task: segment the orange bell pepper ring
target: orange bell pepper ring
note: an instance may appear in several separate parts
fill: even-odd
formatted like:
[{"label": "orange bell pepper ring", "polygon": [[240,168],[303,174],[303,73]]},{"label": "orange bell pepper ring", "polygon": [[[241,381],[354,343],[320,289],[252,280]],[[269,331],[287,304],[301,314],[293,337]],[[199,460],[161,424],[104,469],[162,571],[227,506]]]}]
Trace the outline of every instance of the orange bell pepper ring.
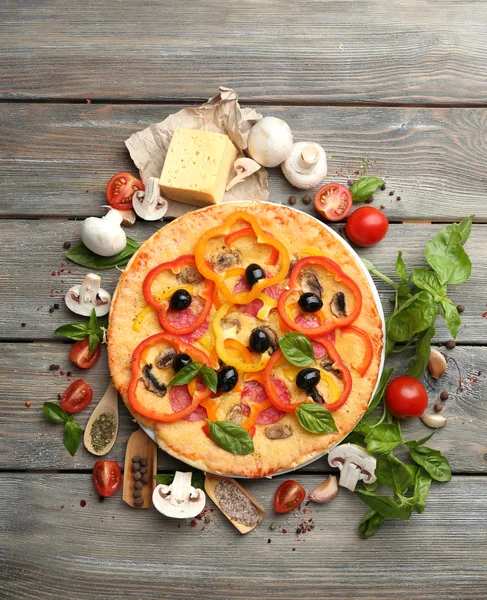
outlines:
[{"label": "orange bell pepper ring", "polygon": [[373,346],[372,341],[370,337],[367,333],[360,329],[354,326],[348,326],[344,328],[339,330],[340,335],[352,335],[362,341],[365,347],[364,356],[361,363],[358,366],[352,365],[355,370],[363,377],[370,365],[373,357]]}]

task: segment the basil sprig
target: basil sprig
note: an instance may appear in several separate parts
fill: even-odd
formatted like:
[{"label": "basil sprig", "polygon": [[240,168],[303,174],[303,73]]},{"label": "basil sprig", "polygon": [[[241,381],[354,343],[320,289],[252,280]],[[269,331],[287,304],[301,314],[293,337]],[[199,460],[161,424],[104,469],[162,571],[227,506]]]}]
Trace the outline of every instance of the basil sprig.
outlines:
[{"label": "basil sprig", "polygon": [[207,365],[195,361],[190,363],[181,369],[167,385],[168,388],[177,385],[183,385],[188,383],[201,374],[205,386],[214,392],[217,392],[218,377],[216,372]]},{"label": "basil sprig", "polygon": [[[191,485],[195,488],[204,490],[204,481],[205,477],[203,472],[198,470],[193,472],[192,473]],[[154,479],[157,484],[162,484],[167,485],[171,484],[174,478],[174,473],[170,473],[166,474],[158,474],[154,475]]]},{"label": "basil sprig", "polygon": [[321,434],[326,434],[338,432],[338,429],[331,413],[324,407],[318,404],[305,402],[299,405],[295,414],[301,426],[306,430],[312,433]]},{"label": "basil sprig", "polygon": [[207,420],[209,427],[209,433],[210,437],[217,445],[231,453],[238,455],[246,455],[254,452],[254,447],[252,437],[245,429],[231,421],[220,421],[214,422]]},{"label": "basil sprig", "polygon": [[127,237],[127,242],[126,246],[122,251],[111,257],[105,257],[95,254],[82,243],[66,252],[66,257],[71,261],[75,263],[94,270],[104,270],[119,266],[125,266],[134,253],[140,248],[140,244],[134,240]]},{"label": "basil sprig", "polygon": [[88,323],[72,323],[61,326],[54,331],[54,333],[78,341],[89,337],[89,347],[90,353],[93,353],[96,349],[99,343],[104,340],[106,329],[107,320],[105,319],[98,323],[94,307],[93,309]]},{"label": "basil sprig", "polygon": [[305,335],[294,332],[289,332],[282,336],[279,340],[280,349],[287,360],[292,364],[299,367],[307,367],[315,361],[315,357],[313,347],[309,339]]},{"label": "basil sprig", "polygon": [[438,314],[443,317],[453,338],[457,337],[461,324],[461,320],[455,305],[447,296],[449,283],[454,285],[466,282],[471,273],[471,262],[463,246],[470,235],[473,215],[458,223],[454,223],[444,228],[426,244],[424,255],[430,268],[413,269],[409,276],[400,251],[396,263],[396,273],[399,278],[399,283],[378,271],[370,261],[363,261],[369,271],[394,289],[394,309],[386,322],[386,355],[412,348],[413,357],[409,364],[408,374],[419,379],[425,371],[430,353],[430,343],[435,331],[434,325]]},{"label": "basil sprig", "polygon": [[59,424],[64,423],[64,444],[71,456],[74,456],[81,442],[83,432],[81,427],[78,423],[74,421],[72,416],[65,412],[59,405],[48,402],[43,403],[43,410],[45,417],[54,423]]},{"label": "basil sprig", "polygon": [[361,203],[368,199],[371,195],[375,193],[379,187],[385,184],[385,180],[375,177],[363,177],[350,186],[349,189],[352,195],[352,199],[353,203]]}]

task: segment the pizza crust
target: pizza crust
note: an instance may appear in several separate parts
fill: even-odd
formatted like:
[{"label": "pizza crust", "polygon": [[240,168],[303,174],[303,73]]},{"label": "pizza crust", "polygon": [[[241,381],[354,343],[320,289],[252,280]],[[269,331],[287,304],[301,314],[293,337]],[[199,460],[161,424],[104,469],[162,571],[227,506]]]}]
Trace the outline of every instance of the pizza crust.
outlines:
[{"label": "pizza crust", "polygon": [[[250,477],[262,477],[297,468],[325,453],[349,433],[365,412],[376,384],[382,362],[383,346],[383,325],[381,308],[376,304],[369,281],[354,255],[322,224],[308,215],[287,207],[257,201],[249,203],[227,203],[190,212],[163,227],[143,244],[122,273],[112,300],[107,341],[109,366],[113,382],[134,418],[143,425],[153,430],[159,447],[175,457],[201,470],[222,474]],[[265,426],[257,426],[254,438],[255,453],[244,456],[236,456],[218,447],[202,432],[202,422],[178,421],[174,423],[158,423],[135,412],[128,401],[127,390],[131,375],[130,362],[133,351],[142,340],[162,330],[154,313],[145,318],[143,328],[139,333],[132,328],[137,315],[146,305],[142,292],[142,284],[149,270],[161,263],[172,260],[184,254],[192,254],[197,240],[206,230],[220,225],[234,210],[244,210],[257,217],[262,228],[279,238],[287,247],[291,258],[306,248],[320,250],[337,263],[361,288],[363,299],[362,312],[353,324],[367,332],[373,340],[374,352],[372,363],[363,378],[352,369],[353,385],[352,391],[345,405],[333,414],[340,433],[325,435],[318,435],[307,432],[299,424],[293,413],[289,413],[279,422],[289,424],[293,431],[292,437],[281,440],[268,440],[265,435]],[[229,394],[228,402],[240,403],[240,393],[234,391]]]}]

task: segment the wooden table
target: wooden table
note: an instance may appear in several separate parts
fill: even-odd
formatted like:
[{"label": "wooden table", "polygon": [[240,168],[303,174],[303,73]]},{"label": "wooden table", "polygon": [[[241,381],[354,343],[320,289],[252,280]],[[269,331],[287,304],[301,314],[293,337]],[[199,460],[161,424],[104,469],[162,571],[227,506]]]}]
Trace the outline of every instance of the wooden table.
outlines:
[{"label": "wooden table", "polygon": [[[486,292],[487,222],[487,3],[472,0],[433,2],[426,0],[308,0],[299,2],[230,0],[169,2],[3,0],[0,15],[1,233],[0,272],[0,597],[14,599],[162,598],[166,599],[319,598],[478,599],[487,597],[487,346]],[[299,542],[294,533],[300,518],[273,516],[270,503],[278,481],[253,481],[247,487],[270,512],[264,524],[244,538],[216,511],[210,523],[195,526],[162,518],[154,511],[129,509],[117,495],[100,505],[91,485],[92,456],[81,450],[72,459],[63,448],[60,430],[42,418],[42,402],[55,400],[74,378],[85,376],[99,399],[109,379],[104,359],[88,373],[80,373],[68,360],[69,345],[52,333],[57,326],[75,319],[62,304],[63,293],[87,271],[64,260],[63,241],[78,242],[81,218],[104,214],[104,188],[111,174],[121,170],[135,171],[122,142],[131,134],[181,108],[207,100],[221,84],[238,90],[242,103],[287,120],[298,139],[323,143],[329,156],[329,178],[343,182],[363,171],[365,158],[371,160],[370,173],[388,178],[388,191],[376,194],[375,205],[382,205],[392,224],[386,241],[360,253],[391,274],[398,248],[403,250],[407,265],[422,266],[424,243],[445,223],[475,213],[475,224],[467,247],[475,265],[469,283],[450,291],[454,301],[466,305],[456,349],[447,351],[448,373],[437,385],[427,380],[432,405],[442,389],[451,394],[444,411],[450,422],[430,443],[448,456],[455,474],[451,483],[433,486],[425,513],[406,522],[389,522],[373,539],[360,540],[356,530],[365,508],[355,496],[343,490],[330,506],[311,508],[316,527]],[[308,491],[323,480],[328,465],[325,458],[295,474]],[[135,425],[121,407],[121,432],[109,457],[122,464],[126,442]],[[271,200],[285,204],[292,191],[277,171],[270,176]],[[160,225],[139,222],[130,235],[143,242]],[[417,420],[404,425],[407,436],[424,434],[426,428]],[[181,466],[160,451],[159,473]],[[118,271],[102,272],[104,287],[113,291]],[[440,322],[435,341],[449,340],[447,329]],[[389,292],[377,283],[387,311]],[[401,371],[406,366],[404,357],[391,361]],[[61,371],[49,372],[50,363],[59,363]],[[58,301],[61,310],[48,311]]]}]

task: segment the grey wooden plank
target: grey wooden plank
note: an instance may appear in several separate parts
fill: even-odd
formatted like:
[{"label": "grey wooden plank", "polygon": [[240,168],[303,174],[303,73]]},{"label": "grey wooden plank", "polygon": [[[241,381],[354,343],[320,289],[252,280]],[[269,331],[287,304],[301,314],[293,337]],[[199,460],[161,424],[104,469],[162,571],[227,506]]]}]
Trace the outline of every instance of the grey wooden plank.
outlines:
[{"label": "grey wooden plank", "polygon": [[[487,182],[484,166],[487,160],[487,109],[305,107],[259,107],[265,115],[276,115],[288,121],[298,140],[311,140],[323,144],[327,151],[329,166],[327,181],[336,180],[345,183],[364,171],[364,159],[371,161],[370,174],[387,177],[388,191],[376,193],[376,206],[383,204],[388,217],[394,220],[412,219],[451,220],[474,212],[478,220],[487,220],[487,210],[484,199]],[[121,170],[136,172],[123,142],[130,135],[180,109],[181,105],[149,106],[10,104],[0,104],[0,134],[2,151],[0,157],[0,185],[3,191],[0,216],[87,216],[103,214],[106,183],[113,174]],[[290,194],[296,194],[300,200],[305,193],[294,191],[278,169],[272,169],[269,178],[271,201],[286,202]]]},{"label": "grey wooden plank", "polygon": [[[245,485],[269,513],[264,522],[250,534],[242,537],[218,511],[210,513],[211,523],[198,521],[194,528],[188,522],[166,519],[153,510],[134,510],[125,505],[119,494],[100,504],[92,491],[91,477],[87,474],[1,474],[0,479],[0,538],[5,562],[2,571],[2,597],[8,600],[58,600],[66,598],[66,590],[78,600],[144,598],[221,600],[258,598],[287,600],[329,597],[339,600],[371,600],[396,598],[414,600],[480,600],[485,597],[487,574],[485,559],[487,508],[485,501],[485,478],[457,476],[451,483],[432,486],[425,513],[406,522],[388,522],[376,536],[367,540],[359,539],[356,528],[366,509],[357,497],[343,489],[330,505],[310,506],[306,514],[275,515],[272,509],[272,497],[279,482],[263,480]],[[312,518],[316,528],[297,539],[295,531],[302,520]],[[321,475],[297,477],[298,481],[309,491],[324,479]],[[273,521],[278,527],[272,531],[268,527]],[[86,499],[86,507],[80,507],[81,499]]]},{"label": "grey wooden plank", "polygon": [[[59,220],[0,220],[0,237],[4,249],[0,256],[0,339],[53,339],[53,330],[64,323],[80,320],[64,306],[63,297],[70,287],[81,282],[88,270],[71,263],[64,258],[63,241],[68,240],[75,244],[79,241],[79,222]],[[487,310],[484,290],[487,284],[485,265],[486,260],[485,225],[475,225],[466,247],[473,260],[473,270],[470,280],[462,286],[451,286],[450,295],[454,302],[464,304],[466,309],[462,316],[463,326],[458,338],[461,343],[487,343],[487,320],[481,316]],[[423,250],[427,240],[440,229],[439,225],[402,225],[391,225],[386,239],[373,248],[359,250],[359,255],[373,261],[380,270],[392,276],[398,249],[402,249],[408,268],[424,266]],[[129,235],[141,242],[151,235],[161,224],[142,222],[127,231]],[[113,292],[120,273],[115,269],[100,272],[104,289]],[[385,311],[390,310],[390,289],[379,280],[377,283]],[[438,318],[437,340],[447,340],[450,336],[442,320]],[[60,304],[60,309],[50,313],[49,308],[56,302]]]},{"label": "grey wooden plank", "polygon": [[3,3],[2,18],[0,97],[5,99],[36,98],[202,99],[212,95],[217,85],[222,84],[239,89],[244,98],[265,101],[376,102],[405,103],[435,102],[458,103],[484,103],[487,89],[484,74],[487,53],[484,26],[487,14],[484,2],[446,0],[440,5],[423,0],[407,2],[389,1],[309,0],[283,6],[278,0],[255,3],[229,0],[223,5],[216,0],[201,3],[194,0],[180,4],[169,1],[139,3],[111,0],[102,3],[87,0],[82,4],[50,0],[43,2],[10,0]]},{"label": "grey wooden plank", "polygon": [[[46,401],[57,402],[57,394],[64,392],[70,382],[80,377],[92,386],[94,393],[93,405],[75,417],[83,427],[108,384],[108,374],[105,349],[98,364],[88,371],[77,369],[69,360],[69,345],[52,343],[0,344],[0,469],[16,470],[69,469],[91,469],[95,458],[81,448],[73,459],[63,447],[61,426],[51,424],[43,417],[42,404]],[[429,443],[447,455],[455,473],[487,473],[487,408],[482,400],[487,394],[487,347],[458,347],[454,350],[444,350],[448,360],[448,368],[444,377],[437,382],[428,375],[423,379],[430,397],[430,412],[441,391],[448,391],[450,395],[443,412],[449,423]],[[127,439],[135,427],[124,405],[120,402],[120,429],[117,443],[107,456],[123,464]],[[431,431],[417,419],[402,422],[406,439],[419,439]],[[161,451],[159,455],[159,472],[174,470],[179,463]],[[407,360],[405,356],[397,355],[386,363],[395,367],[397,376],[405,371]],[[305,473],[330,471],[325,457],[304,468]],[[60,364],[60,371],[50,372],[48,366],[53,363]],[[30,408],[25,407],[26,400],[31,402]]]}]

